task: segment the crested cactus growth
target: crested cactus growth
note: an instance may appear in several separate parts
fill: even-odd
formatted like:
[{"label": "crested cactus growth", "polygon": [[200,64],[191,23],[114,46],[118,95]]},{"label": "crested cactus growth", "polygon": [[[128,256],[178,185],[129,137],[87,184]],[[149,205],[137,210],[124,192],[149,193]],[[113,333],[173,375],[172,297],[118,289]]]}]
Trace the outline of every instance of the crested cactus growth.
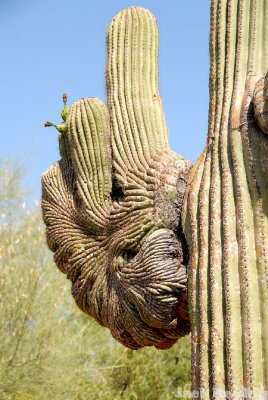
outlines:
[{"label": "crested cactus growth", "polygon": [[186,276],[188,272],[188,296],[192,336],[192,386],[200,398],[246,398],[268,389],[267,342],[268,184],[268,20],[268,0],[211,0],[210,71],[210,100],[208,137],[205,149],[192,169],[191,163],[170,150],[158,85],[158,33],[156,23],[151,13],[140,7],[132,7],[119,13],[112,21],[107,34],[108,55],[107,74],[108,107],[96,98],[82,99],[68,108],[64,97],[63,123],[58,125],[61,160],[50,168],[43,176],[42,210],[47,229],[47,241],[59,268],[72,282],[72,293],[79,307],[104,326],[109,327],[114,337],[126,346],[134,349],[147,345],[163,348],[169,347],[181,336],[189,332],[190,326],[187,310]]},{"label": "crested cactus growth", "polygon": [[65,96],[62,117],[66,121],[56,127],[59,131],[59,144],[61,160],[50,168],[43,176],[42,206],[44,219],[47,226],[47,240],[49,248],[55,253],[54,259],[58,267],[72,282],[72,293],[79,307],[98,321],[102,326],[109,327],[114,337],[124,345],[134,349],[147,345],[153,345],[158,348],[169,348],[179,337],[188,333],[190,328],[186,296],[186,276],[187,250],[181,227],[181,211],[186,182],[191,163],[169,149],[167,130],[158,87],[158,32],[155,19],[150,12],[142,8],[133,7],[119,13],[113,20],[107,34],[108,59],[107,66],[108,109],[100,100],[93,98],[81,99],[67,109]]},{"label": "crested cactus growth", "polygon": [[249,398],[260,395],[267,387],[268,370],[267,343],[267,293],[268,237],[268,176],[267,91],[268,46],[268,0],[255,0],[232,1],[212,0],[211,15],[210,58],[211,58],[209,128],[206,148],[194,167],[190,177],[184,204],[183,221],[190,254],[188,285],[192,332],[192,387],[205,397],[217,398],[229,392],[228,398]]}]

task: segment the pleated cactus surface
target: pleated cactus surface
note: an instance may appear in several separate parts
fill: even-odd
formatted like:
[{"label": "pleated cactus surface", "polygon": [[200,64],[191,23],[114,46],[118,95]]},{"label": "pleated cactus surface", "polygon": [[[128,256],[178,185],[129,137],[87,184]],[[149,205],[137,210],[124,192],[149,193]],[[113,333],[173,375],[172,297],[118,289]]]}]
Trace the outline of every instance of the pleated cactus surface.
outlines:
[{"label": "pleated cactus surface", "polygon": [[158,31],[155,19],[150,12],[140,7],[132,7],[119,13],[112,21],[107,34],[108,57],[106,74],[108,105],[95,98],[87,98],[78,101],[62,113],[64,122],[58,126],[61,160],[52,166],[42,177],[42,210],[47,229],[47,242],[50,249],[55,253],[54,258],[58,267],[72,282],[72,293],[79,307],[102,325],[109,328],[113,336],[126,346],[134,349],[147,345],[162,348],[170,347],[179,337],[188,333],[190,329],[186,291],[187,246],[182,232],[181,221],[181,209],[188,175],[192,164],[170,150],[165,119],[158,87]]},{"label": "pleated cactus surface", "polygon": [[267,344],[267,275],[268,253],[268,148],[267,100],[268,36],[268,0],[226,0],[212,0],[211,7],[210,57],[211,63],[209,87],[210,91],[209,128],[206,148],[194,166],[189,179],[183,210],[183,222],[190,253],[188,290],[192,332],[192,378],[193,390],[197,390],[198,396],[204,398],[264,398],[267,387],[268,371]]}]

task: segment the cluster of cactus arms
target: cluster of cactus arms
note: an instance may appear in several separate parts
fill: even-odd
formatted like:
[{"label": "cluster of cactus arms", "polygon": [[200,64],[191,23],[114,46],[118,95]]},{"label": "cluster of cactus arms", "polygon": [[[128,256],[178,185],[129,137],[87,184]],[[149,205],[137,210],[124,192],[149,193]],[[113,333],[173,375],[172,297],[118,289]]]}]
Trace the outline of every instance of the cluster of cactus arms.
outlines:
[{"label": "cluster of cactus arms", "polygon": [[208,136],[206,147],[194,166],[169,148],[167,130],[158,87],[158,32],[155,19],[149,11],[141,7],[132,7],[121,12],[113,19],[107,34],[108,53],[106,78],[108,101],[107,107],[97,98],[84,98],[68,108],[64,94],[63,124],[58,125],[61,160],[52,166],[42,177],[42,211],[47,230],[47,242],[58,267],[72,282],[72,294],[80,308],[110,330],[113,336],[125,346],[136,349],[147,345],[161,349],[168,348],[191,329],[192,343],[192,387],[201,398],[235,397],[243,389],[245,398],[250,398],[251,393],[268,391],[267,320],[268,208],[268,0],[211,0],[210,60],[210,98]]},{"label": "cluster of cactus arms", "polygon": [[169,347],[181,336],[189,333],[190,327],[186,294],[186,282],[187,246],[181,229],[181,215],[182,203],[191,163],[170,150],[166,125],[158,85],[158,32],[155,19],[150,12],[142,8],[133,7],[123,11],[114,18],[107,33],[108,56],[106,73],[108,102],[107,107],[97,98],[85,98],[73,104],[66,114],[66,105],[61,116],[67,120],[58,126],[61,160],[50,168],[43,176],[42,208],[47,230],[47,241],[58,267],[72,282],[72,293],[79,307],[94,318],[102,325],[109,328],[113,336],[124,345],[134,349],[150,344],[160,349]]}]

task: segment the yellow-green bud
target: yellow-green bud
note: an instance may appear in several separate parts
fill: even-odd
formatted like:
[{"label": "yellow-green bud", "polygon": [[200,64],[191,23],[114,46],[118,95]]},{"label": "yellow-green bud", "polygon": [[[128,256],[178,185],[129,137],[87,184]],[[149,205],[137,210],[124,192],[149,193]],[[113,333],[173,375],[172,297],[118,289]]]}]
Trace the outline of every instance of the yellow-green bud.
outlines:
[{"label": "yellow-green bud", "polygon": [[61,114],[63,121],[66,121],[67,116],[69,112],[69,107],[66,105],[65,104],[62,110]]},{"label": "yellow-green bud", "polygon": [[56,124],[56,129],[61,133],[65,133],[67,128],[67,127],[66,123],[61,124],[57,125]]}]

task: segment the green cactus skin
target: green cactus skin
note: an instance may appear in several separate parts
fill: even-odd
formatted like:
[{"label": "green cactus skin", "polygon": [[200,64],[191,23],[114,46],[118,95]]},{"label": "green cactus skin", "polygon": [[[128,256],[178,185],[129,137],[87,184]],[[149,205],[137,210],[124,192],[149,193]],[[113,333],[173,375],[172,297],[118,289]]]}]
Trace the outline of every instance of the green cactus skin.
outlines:
[{"label": "green cactus skin", "polygon": [[[44,220],[47,226],[47,242],[50,249],[55,252],[54,259],[58,267],[72,282],[72,293],[79,307],[105,327],[109,327],[113,336],[124,345],[134,349],[147,345],[163,349],[169,347],[190,330],[186,291],[187,246],[182,232],[181,221],[181,209],[188,175],[192,164],[170,150],[165,119],[158,87],[158,32],[156,22],[151,13],[141,7],[132,7],[121,12],[113,19],[107,34],[108,57],[106,78],[108,99],[108,108],[97,98],[85,98],[74,103],[66,114],[66,122],[55,127],[60,131],[59,144],[62,159],[51,167],[42,177],[42,207]],[[68,98],[64,95],[64,105]]]},{"label": "green cactus skin", "polygon": [[68,115],[69,111],[69,107],[66,105],[65,104],[62,110],[61,114],[63,121],[66,121],[66,119]]},{"label": "green cactus skin", "polygon": [[268,204],[268,147],[267,126],[267,76],[264,80],[268,65],[268,0],[212,0],[211,7],[210,58],[211,59],[209,124],[206,148],[193,168],[186,192],[183,211],[183,224],[189,248],[190,257],[188,281],[189,302],[192,332],[192,386],[205,398],[222,398],[219,394],[229,392],[232,399],[245,388],[244,398],[250,398],[250,391],[257,395],[268,389],[267,324]]}]

